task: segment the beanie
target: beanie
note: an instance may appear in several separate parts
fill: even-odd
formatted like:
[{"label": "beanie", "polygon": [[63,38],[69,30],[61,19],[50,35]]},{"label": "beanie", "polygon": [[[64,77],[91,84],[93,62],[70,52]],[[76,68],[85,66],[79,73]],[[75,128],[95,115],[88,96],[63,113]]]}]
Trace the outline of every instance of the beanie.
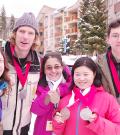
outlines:
[{"label": "beanie", "polygon": [[29,12],[30,13],[24,13],[16,22],[13,29],[13,33],[15,30],[16,32],[18,28],[22,26],[28,26],[34,29],[37,35],[39,34],[38,30],[38,26],[37,22],[33,13]]}]

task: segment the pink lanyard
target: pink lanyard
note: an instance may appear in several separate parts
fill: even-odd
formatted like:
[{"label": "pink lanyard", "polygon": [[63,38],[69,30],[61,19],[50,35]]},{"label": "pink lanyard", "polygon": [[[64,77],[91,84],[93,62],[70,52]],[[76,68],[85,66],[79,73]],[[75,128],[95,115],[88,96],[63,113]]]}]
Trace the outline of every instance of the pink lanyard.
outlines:
[{"label": "pink lanyard", "polygon": [[30,67],[31,62],[27,62],[26,67],[24,74],[23,75],[22,70],[18,63],[16,61],[14,57],[13,58],[14,52],[14,46],[13,48],[11,44],[11,49],[13,61],[15,68],[15,69],[17,73],[17,75],[22,86],[24,88],[25,83],[27,79],[28,74]]},{"label": "pink lanyard", "polygon": [[114,81],[117,89],[120,94],[120,82],[117,71],[113,62],[110,57],[110,53],[109,51],[108,56],[110,64],[110,67]]}]

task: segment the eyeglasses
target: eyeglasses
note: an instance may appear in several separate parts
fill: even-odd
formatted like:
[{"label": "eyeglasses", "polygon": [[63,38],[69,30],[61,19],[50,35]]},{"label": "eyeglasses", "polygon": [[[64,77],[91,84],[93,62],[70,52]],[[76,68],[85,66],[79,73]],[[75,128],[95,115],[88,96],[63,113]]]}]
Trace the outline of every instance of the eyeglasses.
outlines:
[{"label": "eyeglasses", "polygon": [[46,66],[45,69],[51,71],[54,69],[54,70],[58,70],[62,67],[59,65],[57,65],[53,67],[51,66]]},{"label": "eyeglasses", "polygon": [[114,33],[116,34],[112,34],[111,37],[115,39],[119,39],[120,35],[120,34]]}]

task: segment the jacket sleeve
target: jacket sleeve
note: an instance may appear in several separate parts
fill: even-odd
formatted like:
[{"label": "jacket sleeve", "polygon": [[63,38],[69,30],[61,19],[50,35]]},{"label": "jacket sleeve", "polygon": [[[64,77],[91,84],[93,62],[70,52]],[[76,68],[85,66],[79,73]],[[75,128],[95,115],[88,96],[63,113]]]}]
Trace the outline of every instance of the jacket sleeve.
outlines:
[{"label": "jacket sleeve", "polygon": [[48,91],[46,91],[42,89],[39,87],[38,88],[37,92],[37,96],[33,101],[31,107],[31,112],[39,116],[45,115],[47,113],[52,110],[53,110],[54,105],[50,102],[47,104],[45,104],[45,99],[48,94]]},{"label": "jacket sleeve", "polygon": [[97,120],[95,122],[91,122],[87,127],[95,132],[99,135],[120,135],[120,107],[117,102],[115,98],[111,95],[108,96],[110,96],[109,101],[108,109],[106,113],[105,118],[104,117],[98,116]]}]

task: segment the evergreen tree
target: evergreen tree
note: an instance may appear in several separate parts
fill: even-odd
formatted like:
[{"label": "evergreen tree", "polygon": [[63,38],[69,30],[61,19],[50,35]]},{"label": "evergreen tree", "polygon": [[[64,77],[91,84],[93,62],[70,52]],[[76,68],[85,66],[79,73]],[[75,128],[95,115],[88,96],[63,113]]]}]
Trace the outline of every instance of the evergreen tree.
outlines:
[{"label": "evergreen tree", "polygon": [[105,42],[106,24],[106,14],[105,1],[103,0],[83,0],[83,4],[82,2],[80,9],[80,18],[78,24],[78,25],[80,32],[80,37],[77,44],[79,43],[79,45],[81,49],[81,51],[85,53],[88,52],[91,54],[95,51],[101,53],[103,53],[105,49],[106,45]]},{"label": "evergreen tree", "polygon": [[3,6],[1,10],[1,31],[2,39],[5,39],[6,35],[6,12],[4,6]]},{"label": "evergreen tree", "polygon": [[9,27],[11,32],[13,30],[15,22],[15,17],[12,15],[11,15]]}]

